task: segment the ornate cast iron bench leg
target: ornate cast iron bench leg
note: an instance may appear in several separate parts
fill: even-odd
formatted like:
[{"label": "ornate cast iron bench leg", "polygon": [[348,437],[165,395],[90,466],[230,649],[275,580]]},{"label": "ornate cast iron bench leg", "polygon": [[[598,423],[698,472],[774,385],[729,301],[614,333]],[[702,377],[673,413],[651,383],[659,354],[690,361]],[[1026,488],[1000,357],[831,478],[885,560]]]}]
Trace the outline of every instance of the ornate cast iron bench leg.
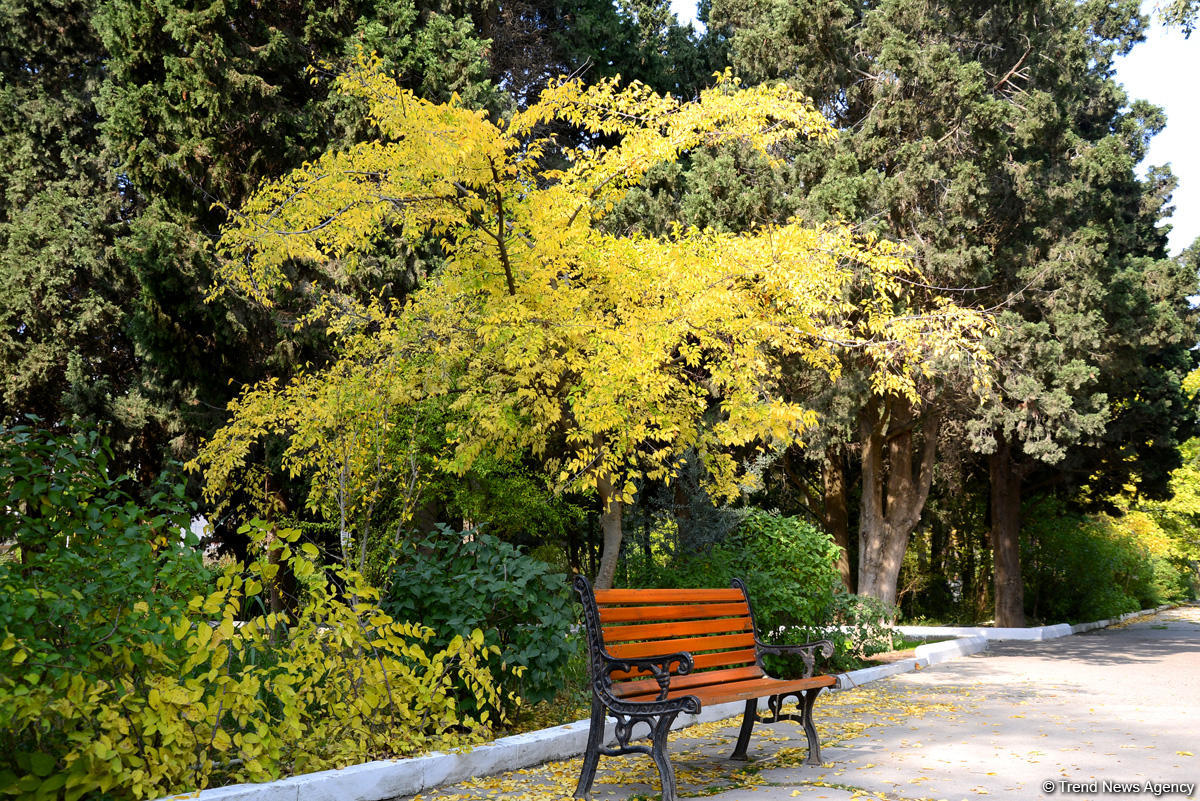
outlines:
[{"label": "ornate cast iron bench leg", "polygon": [[735,749],[730,758],[734,760],[748,761],[747,749],[754,725],[757,719],[757,699],[751,699],[746,701],[744,714]]},{"label": "ornate cast iron bench leg", "polygon": [[[600,756],[618,756],[634,753],[648,754],[653,760],[659,773],[662,790],[662,801],[677,801],[677,786],[674,770],[666,751],[668,735],[679,711],[670,711],[653,717],[641,716],[634,718],[617,713],[617,748],[604,748],[603,739],[606,711],[600,700],[594,699],[588,741],[580,777],[574,796],[578,799],[589,799]],[[644,723],[650,726],[651,746],[630,745],[635,723]]]},{"label": "ornate cast iron bench leg", "polygon": [[804,727],[808,744],[808,756],[804,764],[820,766],[822,763],[820,748],[820,741],[813,722],[813,710],[815,702],[822,688],[817,688],[803,691],[802,715]]},{"label": "ornate cast iron bench leg", "polygon": [[658,769],[662,791],[662,801],[677,801],[677,794],[676,779],[672,764],[666,752],[667,738],[674,720],[678,713],[661,716],[654,725],[652,740],[652,757]]},{"label": "ornate cast iron bench leg", "polygon": [[[768,699],[769,717],[762,717],[758,715],[756,698],[746,701],[745,711],[735,748],[730,758],[736,760],[744,761],[748,760],[747,749],[755,722],[774,723],[789,719],[803,724],[808,747],[808,755],[804,764],[820,766],[822,763],[819,738],[812,718],[815,702],[822,689],[818,687],[813,689],[773,696]],[[800,714],[782,713],[784,700],[790,696],[797,698]]]},{"label": "ornate cast iron bench leg", "polygon": [[590,799],[591,787],[595,777],[604,735],[606,714],[602,702],[593,695],[591,716],[588,741],[586,747],[579,781],[574,796],[578,799]]}]

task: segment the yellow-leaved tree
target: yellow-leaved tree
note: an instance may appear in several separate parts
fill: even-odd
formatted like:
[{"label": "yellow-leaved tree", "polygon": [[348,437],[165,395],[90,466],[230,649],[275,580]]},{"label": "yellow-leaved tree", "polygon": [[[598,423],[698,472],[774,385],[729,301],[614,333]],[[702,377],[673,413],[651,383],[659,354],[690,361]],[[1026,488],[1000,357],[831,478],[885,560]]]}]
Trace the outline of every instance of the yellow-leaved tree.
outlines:
[{"label": "yellow-leaved tree", "polygon": [[[787,138],[829,138],[835,133],[813,105],[782,83],[745,88],[726,74],[692,103],[655,94],[642,85],[564,80],[549,86],[535,105],[500,122],[452,101],[442,106],[417,98],[364,59],[336,87],[366,102],[379,138],[324,156],[263,187],[232,218],[221,239],[226,259],[217,291],[238,291],[268,306],[300,262],[338,274],[352,273],[385,235],[439,241],[446,264],[404,303],[359,302],[335,318],[340,358],[326,369],[305,372],[286,385],[253,386],[231,405],[232,421],[205,444],[198,459],[210,497],[220,497],[245,469],[252,444],[269,432],[289,437],[284,465],[313,479],[311,504],[341,517],[345,552],[363,554],[367,545],[348,525],[348,511],[372,504],[379,487],[406,469],[379,459],[378,443],[411,410],[434,400],[453,411],[446,466],[465,472],[481,454],[536,454],[558,488],[595,488],[601,505],[604,540],[597,586],[611,586],[621,538],[621,509],[640,478],[669,480],[687,449],[700,454],[718,497],[735,497],[746,481],[733,452],[787,447],[818,422],[813,412],[780,396],[776,380],[783,360],[801,360],[835,375],[842,349],[858,349],[874,360],[876,390],[909,394],[924,365],[948,352],[983,363],[977,337],[983,317],[940,301],[915,314],[903,291],[913,267],[896,243],[858,238],[847,226],[787,224],[738,235],[679,228],[666,238],[606,233],[599,222],[651,167],[701,147],[736,138],[768,154]],[[566,123],[610,145],[561,148],[546,131]]]}]

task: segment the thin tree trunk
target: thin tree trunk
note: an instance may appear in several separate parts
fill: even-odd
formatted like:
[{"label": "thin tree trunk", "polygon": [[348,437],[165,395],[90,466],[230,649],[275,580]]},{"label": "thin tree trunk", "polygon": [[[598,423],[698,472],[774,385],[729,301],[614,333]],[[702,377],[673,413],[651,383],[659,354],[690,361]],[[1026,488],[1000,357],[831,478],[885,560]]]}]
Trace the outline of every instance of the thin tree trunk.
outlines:
[{"label": "thin tree trunk", "polygon": [[977,575],[975,543],[971,535],[959,531],[958,544],[960,551],[960,578],[962,582],[962,594],[961,599],[965,607],[976,611],[975,598]]},{"label": "thin tree trunk", "polygon": [[840,550],[836,565],[845,587],[850,592],[854,591],[854,574],[851,568],[849,557],[850,547],[847,493],[844,459],[841,446],[829,446],[826,451],[823,469],[823,481],[824,493],[823,516],[826,529],[832,536]]},{"label": "thin tree trunk", "polygon": [[283,563],[280,557],[281,548],[274,547],[278,536],[278,528],[272,524],[267,538],[264,544],[268,546],[268,563],[273,566],[275,573],[268,590],[268,600],[270,611],[278,622],[271,630],[269,640],[272,645],[277,645],[284,641],[287,635],[286,610],[283,586],[282,585],[288,574],[287,566]]},{"label": "thin tree trunk", "polygon": [[882,559],[886,534],[883,502],[884,461],[883,457],[884,435],[887,425],[887,418],[882,401],[873,397],[868,403],[860,423],[862,471],[862,490],[860,502],[860,526],[858,572],[858,590],[860,594],[875,597],[882,597],[883,588],[879,586],[882,573]]},{"label": "thin tree trunk", "polygon": [[930,527],[930,570],[933,575],[944,578],[946,577],[946,559],[949,541],[944,525],[935,524]]},{"label": "thin tree trunk", "polygon": [[615,499],[610,477],[606,475],[597,475],[596,484],[601,503],[601,527],[603,538],[603,547],[595,583],[596,589],[609,589],[613,586],[622,538],[622,503]]},{"label": "thin tree trunk", "polygon": [[991,535],[994,563],[994,622],[997,627],[1025,627],[1023,587],[1020,562],[1020,533],[1021,475],[1011,460],[1011,444],[1006,440],[1000,440],[996,452],[989,457],[991,488]]},{"label": "thin tree trunk", "polygon": [[910,403],[902,399],[871,399],[861,421],[863,472],[863,488],[861,506],[858,592],[895,604],[899,573],[910,535],[919,523],[932,482],[939,418],[934,412],[926,413],[919,465],[914,476],[913,454],[916,417]]},{"label": "thin tree trunk", "polygon": [[646,562],[647,566],[653,564],[653,552],[651,534],[650,515],[646,514],[643,519],[641,543],[642,542],[643,555]]}]

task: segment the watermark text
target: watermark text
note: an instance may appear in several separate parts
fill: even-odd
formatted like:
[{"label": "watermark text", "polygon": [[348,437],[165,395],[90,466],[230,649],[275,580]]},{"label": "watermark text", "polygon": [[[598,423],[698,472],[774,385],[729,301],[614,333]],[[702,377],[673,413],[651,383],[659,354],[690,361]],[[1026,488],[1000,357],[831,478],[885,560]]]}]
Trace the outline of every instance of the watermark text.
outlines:
[{"label": "watermark text", "polygon": [[1042,784],[1043,793],[1079,794],[1150,795],[1156,798],[1167,796],[1193,797],[1197,783],[1145,781],[1128,781],[1096,780],[1084,782],[1056,779],[1047,779]]}]

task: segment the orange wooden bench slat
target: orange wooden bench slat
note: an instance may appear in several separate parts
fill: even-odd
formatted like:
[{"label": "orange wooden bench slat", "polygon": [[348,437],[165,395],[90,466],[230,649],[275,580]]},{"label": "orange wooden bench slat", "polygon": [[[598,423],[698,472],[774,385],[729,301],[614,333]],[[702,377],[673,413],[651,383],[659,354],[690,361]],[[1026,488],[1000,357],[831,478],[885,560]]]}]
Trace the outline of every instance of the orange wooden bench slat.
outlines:
[{"label": "orange wooden bench slat", "polygon": [[748,615],[750,610],[744,600],[736,603],[724,603],[646,606],[612,606],[599,608],[600,621],[604,624],[627,622],[644,622],[662,620],[704,619]]},{"label": "orange wooden bench slat", "polygon": [[[693,656],[695,670],[720,667],[755,664],[755,651],[752,649],[731,650],[702,654],[697,654]],[[639,673],[634,673],[622,671],[612,671],[611,677],[613,681],[619,681],[630,678],[644,678],[647,674],[643,672]]]},{"label": "orange wooden bench slat", "polygon": [[[763,677],[763,671],[756,665],[706,671],[684,675],[673,675],[670,682],[670,690],[702,687],[708,685],[740,681]],[[614,695],[624,698],[648,694],[656,696],[660,688],[654,679],[638,679],[638,680],[614,683],[613,688]]]},{"label": "orange wooden bench slat", "polygon": [[[670,689],[667,699],[692,695],[700,700],[702,707],[717,704],[748,700],[792,691],[834,686],[836,680],[831,676],[815,676],[807,679],[785,680],[775,679],[767,677],[717,685],[678,689]],[[657,696],[657,692],[644,694],[641,698],[634,696],[626,696],[624,700],[652,700]]]},{"label": "orange wooden bench slat", "polygon": [[665,640],[618,644],[607,649],[616,658],[654,657],[681,651],[691,652],[721,650],[745,647],[754,645],[754,636],[752,631],[740,634],[719,635],[672,640]]},{"label": "orange wooden bench slat", "polygon": [[818,676],[790,681],[766,678],[713,687],[679,690],[677,696],[669,692],[668,698],[694,694],[700,699],[702,706],[761,698],[765,696],[800,690],[828,687],[836,684],[836,680],[829,676]]},{"label": "orange wooden bench slat", "polygon": [[750,617],[722,618],[708,620],[682,621],[669,621],[641,624],[607,626],[601,629],[606,646],[616,643],[640,640],[662,640],[699,635],[734,633],[754,630]]},{"label": "orange wooden bench slat", "polygon": [[710,588],[708,589],[629,589],[595,590],[594,594],[598,607],[610,604],[646,604],[661,603],[678,604],[682,602],[703,603],[744,601],[744,597],[740,590],[734,589]]},{"label": "orange wooden bench slat", "polygon": [[694,665],[694,670],[700,670],[710,668],[748,664],[756,664],[756,651],[752,648],[729,650],[704,654],[697,654],[693,655]]}]

